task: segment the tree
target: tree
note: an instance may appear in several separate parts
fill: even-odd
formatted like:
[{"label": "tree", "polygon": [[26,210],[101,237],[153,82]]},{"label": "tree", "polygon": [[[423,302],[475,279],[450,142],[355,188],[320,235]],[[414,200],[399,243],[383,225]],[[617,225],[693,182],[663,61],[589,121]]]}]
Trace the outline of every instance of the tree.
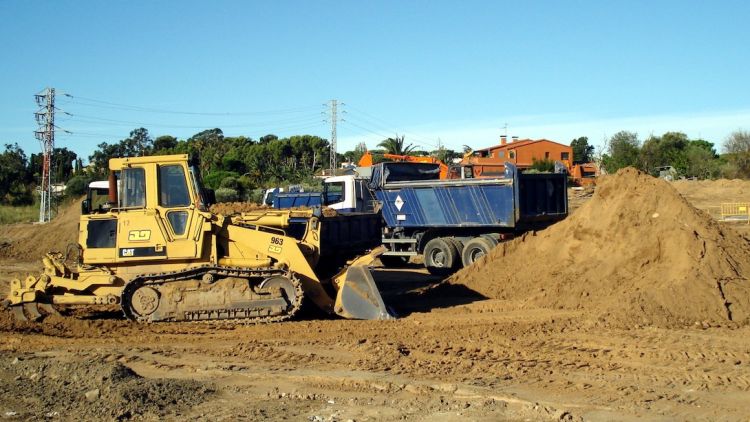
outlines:
[{"label": "tree", "polygon": [[585,137],[580,137],[573,140],[570,145],[572,149],[573,153],[573,164],[588,163],[593,160],[594,146],[588,144],[588,138],[584,136]]},{"label": "tree", "polygon": [[92,180],[90,176],[82,175],[76,175],[68,180],[66,184],[65,194],[70,197],[77,197],[86,194],[87,190],[89,184]]},{"label": "tree", "polygon": [[110,158],[134,157],[146,155],[153,151],[153,142],[145,128],[139,128],[131,131],[129,137],[116,143],[110,144],[106,142],[100,143],[95,151],[89,156],[89,160],[93,167],[96,174],[103,176],[108,173],[108,163]]},{"label": "tree", "polygon": [[148,154],[152,149],[153,145],[153,141],[150,137],[147,129],[141,127],[134,130],[130,132],[130,136],[125,141],[129,146],[129,147],[134,154],[134,156],[143,156]]},{"label": "tree", "polygon": [[728,167],[724,172],[727,177],[750,177],[750,132],[739,130],[732,133],[724,142],[724,148],[728,162]]},{"label": "tree", "polygon": [[436,158],[444,163],[449,164],[456,158],[461,158],[462,156],[461,154],[451,149],[441,148],[430,153],[431,156]]},{"label": "tree", "polygon": [[5,150],[0,156],[0,203],[14,205],[27,204],[33,201],[32,177],[29,170],[27,157],[22,149],[16,144],[5,144]]},{"label": "tree", "polygon": [[156,138],[153,142],[153,155],[158,155],[164,153],[170,153],[173,149],[177,147],[179,141],[173,136],[167,135],[163,135]]},{"label": "tree", "polygon": [[637,166],[639,161],[640,142],[636,133],[625,131],[620,131],[611,137],[607,142],[607,153],[602,156],[603,165],[608,173],[613,173],[622,168],[629,166]]},{"label": "tree", "polygon": [[355,146],[354,150],[345,152],[343,155],[346,161],[357,164],[362,157],[367,151],[367,148],[365,142],[360,142]]},{"label": "tree", "polygon": [[[51,157],[51,177],[53,183],[65,183],[73,174],[75,170],[75,163],[78,157],[76,153],[64,147],[62,148],[54,148]],[[30,170],[35,179],[41,177],[43,162],[43,153],[31,154],[30,161]]]},{"label": "tree", "polygon": [[713,143],[703,140],[691,140],[685,151],[686,164],[685,177],[695,177],[703,179],[715,178],[719,175],[721,161],[713,147]]},{"label": "tree", "polygon": [[415,146],[412,144],[405,145],[405,137],[402,135],[400,138],[398,135],[394,138],[388,138],[380,142],[377,146],[384,148],[387,153],[398,155],[406,155],[415,149]]},{"label": "tree", "polygon": [[228,144],[224,143],[224,137],[223,132],[220,128],[215,128],[202,131],[194,135],[187,140],[188,152],[192,155],[196,155],[200,157],[200,168],[202,175],[206,175],[211,170],[219,168],[224,155],[228,150]]}]

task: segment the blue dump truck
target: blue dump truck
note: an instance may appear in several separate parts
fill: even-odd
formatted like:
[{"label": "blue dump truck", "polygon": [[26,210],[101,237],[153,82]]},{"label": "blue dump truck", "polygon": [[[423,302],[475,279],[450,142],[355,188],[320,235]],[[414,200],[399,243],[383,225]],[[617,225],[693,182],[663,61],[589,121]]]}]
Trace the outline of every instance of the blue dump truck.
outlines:
[{"label": "blue dump truck", "polygon": [[284,201],[276,201],[275,205],[286,208],[283,203],[299,205],[324,205],[342,212],[369,213],[380,213],[382,220],[382,244],[388,249],[380,258],[386,266],[401,265],[414,256],[423,255],[425,267],[433,274],[447,274],[461,267],[469,265],[488,252],[500,242],[527,231],[543,228],[567,216],[567,176],[563,173],[520,173],[513,164],[507,163],[504,178],[439,180],[439,166],[435,163],[395,163],[382,163],[369,168],[370,173],[367,177],[339,176],[326,179],[323,192],[313,195],[308,192],[296,202],[289,194]]}]

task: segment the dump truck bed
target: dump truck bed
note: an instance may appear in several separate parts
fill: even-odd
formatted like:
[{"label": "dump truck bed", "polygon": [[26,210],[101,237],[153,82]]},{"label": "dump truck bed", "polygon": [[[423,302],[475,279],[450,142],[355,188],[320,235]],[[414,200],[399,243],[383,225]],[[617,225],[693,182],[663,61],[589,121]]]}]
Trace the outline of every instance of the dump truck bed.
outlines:
[{"label": "dump truck bed", "polygon": [[[388,176],[397,175],[399,170],[389,166],[379,169],[386,177],[375,176],[371,185],[378,200],[383,204],[382,213],[386,226],[408,228],[431,227],[457,228],[468,227],[493,227],[513,229],[544,221],[550,222],[564,218],[567,214],[567,193],[566,178],[564,174],[522,174],[510,165],[504,178],[492,179],[420,180],[405,180],[389,181]],[[411,176],[419,178],[420,174]]]}]

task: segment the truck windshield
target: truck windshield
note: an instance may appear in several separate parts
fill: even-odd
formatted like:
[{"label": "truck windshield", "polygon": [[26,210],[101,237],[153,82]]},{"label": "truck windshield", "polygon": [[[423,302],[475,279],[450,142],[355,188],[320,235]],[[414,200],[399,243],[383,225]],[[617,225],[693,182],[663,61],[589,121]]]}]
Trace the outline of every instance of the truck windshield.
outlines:
[{"label": "truck windshield", "polygon": [[345,182],[333,182],[325,184],[325,205],[337,203],[343,201],[344,192],[344,188]]}]

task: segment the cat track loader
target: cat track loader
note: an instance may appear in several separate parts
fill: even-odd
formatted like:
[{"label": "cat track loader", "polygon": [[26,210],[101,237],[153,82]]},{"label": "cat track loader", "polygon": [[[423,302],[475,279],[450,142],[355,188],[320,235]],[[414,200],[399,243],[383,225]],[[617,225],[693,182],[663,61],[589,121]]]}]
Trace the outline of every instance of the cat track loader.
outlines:
[{"label": "cat track loader", "polygon": [[82,203],[77,252],[68,254],[50,253],[43,258],[44,271],[41,275],[13,280],[6,303],[19,319],[39,319],[43,313],[56,313],[54,305],[77,305],[118,304],[127,318],[142,322],[235,320],[241,322],[271,322],[289,319],[297,314],[305,299],[327,312],[354,319],[391,319],[367,266],[380,254],[380,217],[374,214],[323,216],[319,209],[281,210],[266,209],[229,216],[213,214],[207,208],[210,191],[203,188],[198,172],[185,155],[111,159],[109,163],[110,175],[107,202],[94,206],[88,199]]}]

